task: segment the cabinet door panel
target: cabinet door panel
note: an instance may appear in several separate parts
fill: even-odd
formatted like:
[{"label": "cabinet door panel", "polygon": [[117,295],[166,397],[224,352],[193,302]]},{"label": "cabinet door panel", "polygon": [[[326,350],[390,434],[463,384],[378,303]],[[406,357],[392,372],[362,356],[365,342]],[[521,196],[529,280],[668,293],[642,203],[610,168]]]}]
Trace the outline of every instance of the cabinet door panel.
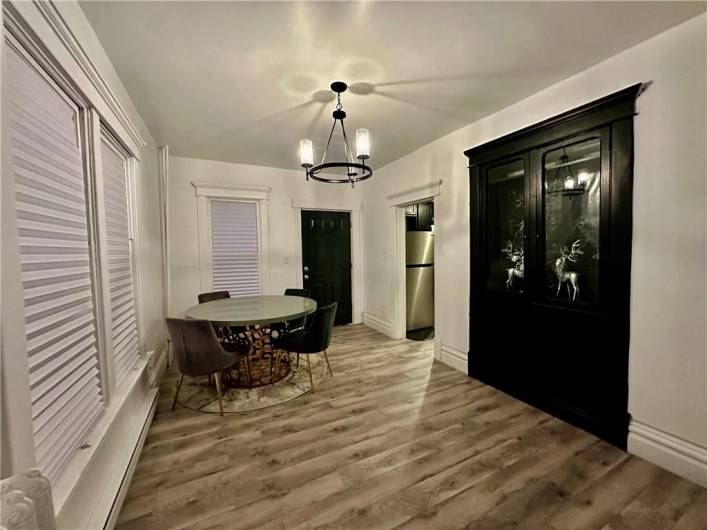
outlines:
[{"label": "cabinet door panel", "polygon": [[527,157],[520,157],[486,166],[482,168],[482,183],[485,193],[482,234],[484,239],[481,250],[486,277],[485,289],[520,293],[524,292],[526,281],[526,235],[528,203],[527,192]]},{"label": "cabinet door panel", "polygon": [[539,201],[538,230],[538,276],[537,295],[548,302],[563,304],[574,307],[598,308],[602,301],[601,292],[601,247],[604,242],[602,233],[609,219],[602,213],[608,202],[604,200],[609,190],[604,189],[608,176],[608,130],[600,129],[594,132],[555,144],[533,152],[533,165],[540,173],[538,197]]}]

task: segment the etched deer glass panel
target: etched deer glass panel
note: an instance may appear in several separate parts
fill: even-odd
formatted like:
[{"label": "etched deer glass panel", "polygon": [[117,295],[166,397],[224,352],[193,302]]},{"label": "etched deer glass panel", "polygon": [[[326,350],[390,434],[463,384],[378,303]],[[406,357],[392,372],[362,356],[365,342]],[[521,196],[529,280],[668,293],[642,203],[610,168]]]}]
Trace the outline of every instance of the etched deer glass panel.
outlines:
[{"label": "etched deer glass panel", "polygon": [[543,158],[543,175],[545,246],[545,290],[547,296],[577,304],[594,304],[598,302],[599,286],[600,185],[601,181],[601,147],[599,139],[594,138],[546,152]]},{"label": "etched deer glass panel", "polygon": [[487,199],[486,203],[487,251],[487,288],[522,292],[525,284],[524,236],[525,232],[525,167],[524,160],[519,159],[496,166],[487,170],[486,179]]}]

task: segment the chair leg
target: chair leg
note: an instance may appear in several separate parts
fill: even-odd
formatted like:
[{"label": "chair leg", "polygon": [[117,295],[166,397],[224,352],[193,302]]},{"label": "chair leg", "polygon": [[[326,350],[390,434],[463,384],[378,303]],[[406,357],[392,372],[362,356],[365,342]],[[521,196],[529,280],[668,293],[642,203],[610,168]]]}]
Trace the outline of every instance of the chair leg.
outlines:
[{"label": "chair leg", "polygon": [[333,374],[326,350],[323,351],[326,363],[331,377],[333,377]]},{"label": "chair leg", "polygon": [[314,393],[314,389],[312,372],[311,365],[309,357],[309,355],[306,355],[307,365],[310,382],[311,388],[311,392]]},{"label": "chair leg", "polygon": [[221,389],[221,374],[222,373],[218,372],[214,374],[214,375],[219,405],[220,415],[223,416],[223,409]]},{"label": "chair leg", "polygon": [[178,396],[180,391],[183,380],[184,375],[180,373],[179,376],[177,384],[175,390],[171,410],[175,410],[176,405]]},{"label": "chair leg", "polygon": [[297,355],[296,367],[299,367],[300,355],[298,352]]}]

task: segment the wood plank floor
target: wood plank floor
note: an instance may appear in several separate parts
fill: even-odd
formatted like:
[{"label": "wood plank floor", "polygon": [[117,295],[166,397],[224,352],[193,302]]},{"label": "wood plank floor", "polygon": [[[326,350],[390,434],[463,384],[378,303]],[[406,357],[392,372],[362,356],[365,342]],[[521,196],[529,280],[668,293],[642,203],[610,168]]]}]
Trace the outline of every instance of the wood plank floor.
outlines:
[{"label": "wood plank floor", "polygon": [[162,384],[160,404],[118,521],[120,530],[141,529],[339,528],[344,529],[511,529],[703,529],[707,528],[707,490],[620,450],[442,364],[433,361],[432,343],[393,340],[362,326],[337,327],[329,353],[335,377],[326,379],[315,391],[288,403],[256,412],[222,417],[182,409],[169,410],[175,375],[171,370]]}]

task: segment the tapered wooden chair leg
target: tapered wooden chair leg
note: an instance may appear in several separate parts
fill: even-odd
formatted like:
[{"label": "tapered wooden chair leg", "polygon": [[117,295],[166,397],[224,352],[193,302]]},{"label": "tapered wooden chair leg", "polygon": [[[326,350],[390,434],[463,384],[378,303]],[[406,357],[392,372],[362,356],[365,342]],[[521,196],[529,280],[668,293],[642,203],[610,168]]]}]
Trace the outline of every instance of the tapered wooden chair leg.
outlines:
[{"label": "tapered wooden chair leg", "polygon": [[176,405],[178,396],[180,391],[184,375],[180,373],[179,376],[177,384],[175,389],[172,406],[171,405],[171,410],[175,410]]},{"label": "tapered wooden chair leg", "polygon": [[310,382],[311,388],[311,392],[314,393],[314,389],[312,372],[310,360],[309,355],[306,355],[307,365]]},{"label": "tapered wooden chair leg", "polygon": [[326,363],[331,377],[333,377],[333,374],[326,350],[323,351]]},{"label": "tapered wooden chair leg", "polygon": [[220,414],[222,417],[223,415],[223,409],[221,389],[221,374],[218,372],[214,374],[215,383],[218,399]]}]

